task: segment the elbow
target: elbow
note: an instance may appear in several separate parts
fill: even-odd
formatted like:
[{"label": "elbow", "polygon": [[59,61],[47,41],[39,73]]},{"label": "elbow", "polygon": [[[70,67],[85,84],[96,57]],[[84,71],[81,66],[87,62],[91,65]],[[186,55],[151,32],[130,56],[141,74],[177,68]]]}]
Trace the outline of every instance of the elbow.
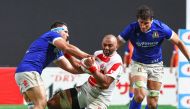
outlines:
[{"label": "elbow", "polygon": [[185,45],[184,44],[180,39],[176,45],[179,47],[177,48],[179,48]]},{"label": "elbow", "polygon": [[70,49],[69,51],[69,47],[65,47],[64,50],[64,52],[69,53]]}]

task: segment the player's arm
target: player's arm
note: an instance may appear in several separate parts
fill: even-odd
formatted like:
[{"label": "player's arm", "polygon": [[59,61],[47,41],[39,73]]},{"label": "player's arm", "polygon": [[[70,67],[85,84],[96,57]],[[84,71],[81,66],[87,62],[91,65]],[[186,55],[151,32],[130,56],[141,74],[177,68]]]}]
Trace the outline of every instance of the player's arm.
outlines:
[{"label": "player's arm", "polygon": [[96,68],[98,67],[94,65],[95,59],[90,57],[91,58],[86,59],[84,63],[86,63],[84,64],[88,67],[88,71],[89,70],[91,75],[93,75],[93,76],[96,80],[97,84],[103,89],[107,89],[114,80],[115,79],[110,76],[104,75],[106,74],[101,73],[99,68]]},{"label": "player's arm", "polygon": [[67,41],[66,43],[66,39],[62,38],[58,38],[60,39],[54,41],[53,44],[58,48],[61,50],[63,50],[63,51],[72,55],[80,59],[82,59],[82,58],[90,56],[90,55],[82,51],[77,47],[73,45],[68,43]]},{"label": "player's arm", "polygon": [[[78,62],[80,61],[75,60],[75,66],[74,66],[63,56],[62,55],[61,59],[58,60],[54,62],[56,65],[65,70],[73,74],[81,74],[83,72],[79,67],[79,63]],[[73,56],[72,58],[74,58]]]},{"label": "player's arm", "polygon": [[67,53],[64,54],[64,55],[75,69],[79,72],[82,73],[87,73],[85,72],[81,69],[81,61]]},{"label": "player's arm", "polygon": [[190,55],[187,48],[184,44],[178,37],[178,36],[174,31],[173,34],[170,40],[173,44],[177,45],[177,46],[188,60],[190,63]]},{"label": "player's arm", "polygon": [[133,47],[131,43],[129,41],[127,47],[125,51],[124,57],[123,61],[124,59],[124,64],[125,64],[127,68],[131,62],[132,53],[133,51]]},{"label": "player's arm", "polygon": [[173,70],[173,66],[174,68],[173,64],[174,66],[174,60],[175,54],[173,52],[171,57],[170,64],[170,73],[174,73],[172,72]]},{"label": "player's arm", "polygon": [[125,42],[119,34],[116,38],[117,38],[117,48],[119,48],[123,45],[124,45]]},{"label": "player's arm", "polygon": [[98,85],[103,89],[105,89],[109,88],[110,84],[114,81],[114,78],[110,76],[108,76],[102,73],[98,70],[96,70],[96,71],[91,73],[96,80]]}]

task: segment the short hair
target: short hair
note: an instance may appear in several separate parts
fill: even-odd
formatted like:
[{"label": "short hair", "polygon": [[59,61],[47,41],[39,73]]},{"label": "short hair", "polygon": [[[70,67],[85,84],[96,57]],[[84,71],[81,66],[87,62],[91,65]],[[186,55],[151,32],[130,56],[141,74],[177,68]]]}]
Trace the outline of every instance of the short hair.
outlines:
[{"label": "short hair", "polygon": [[64,25],[66,26],[68,25],[64,22],[58,21],[54,22],[50,27],[52,29],[53,28],[60,27]]},{"label": "short hair", "polygon": [[147,6],[145,5],[143,5],[139,7],[137,11],[137,12],[136,16],[138,20],[139,18],[143,20],[152,19],[153,19],[154,15],[152,9],[151,9]]}]

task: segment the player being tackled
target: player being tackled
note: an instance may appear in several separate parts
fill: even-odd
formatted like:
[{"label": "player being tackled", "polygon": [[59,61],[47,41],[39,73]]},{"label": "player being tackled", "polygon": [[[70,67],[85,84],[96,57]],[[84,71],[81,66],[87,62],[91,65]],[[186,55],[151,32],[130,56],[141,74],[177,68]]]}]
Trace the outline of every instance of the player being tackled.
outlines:
[{"label": "player being tackled", "polygon": [[70,89],[68,89],[64,91],[60,91],[53,96],[48,102],[48,108],[51,109],[82,109],[86,108],[91,109],[107,109],[109,105],[111,100],[111,96],[112,92],[115,87],[120,74],[123,71],[122,66],[122,60],[119,54],[116,52],[117,48],[117,41],[115,36],[109,34],[104,37],[102,43],[102,50],[99,50],[94,53],[94,57],[85,58],[80,61],[76,60],[77,59],[72,56],[67,56],[68,60],[71,62],[74,67],[82,72],[89,73],[90,75],[88,79],[82,86]]}]

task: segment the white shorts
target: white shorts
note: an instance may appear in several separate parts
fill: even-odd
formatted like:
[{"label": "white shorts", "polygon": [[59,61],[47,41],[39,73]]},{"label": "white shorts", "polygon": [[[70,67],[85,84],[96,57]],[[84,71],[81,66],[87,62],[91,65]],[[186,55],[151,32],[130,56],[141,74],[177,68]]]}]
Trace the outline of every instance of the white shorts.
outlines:
[{"label": "white shorts", "polygon": [[29,71],[27,72],[19,72],[15,74],[15,78],[16,82],[20,89],[20,90],[22,93],[27,91],[29,89],[33,87],[44,85],[41,77],[39,73],[35,71]]},{"label": "white shorts", "polygon": [[107,109],[108,106],[104,103],[104,99],[105,99],[102,95],[96,96],[97,95],[93,96],[88,92],[88,88],[89,89],[91,88],[89,83],[87,82],[85,83],[78,89],[77,88],[78,92],[78,99],[80,107],[80,108],[91,109]]},{"label": "white shorts", "polygon": [[130,71],[132,77],[135,76],[143,76],[147,78],[149,80],[160,82],[162,82],[163,77],[164,73],[163,62],[161,62],[153,64],[145,64],[133,61],[132,62],[130,67],[131,71],[131,73]]}]

